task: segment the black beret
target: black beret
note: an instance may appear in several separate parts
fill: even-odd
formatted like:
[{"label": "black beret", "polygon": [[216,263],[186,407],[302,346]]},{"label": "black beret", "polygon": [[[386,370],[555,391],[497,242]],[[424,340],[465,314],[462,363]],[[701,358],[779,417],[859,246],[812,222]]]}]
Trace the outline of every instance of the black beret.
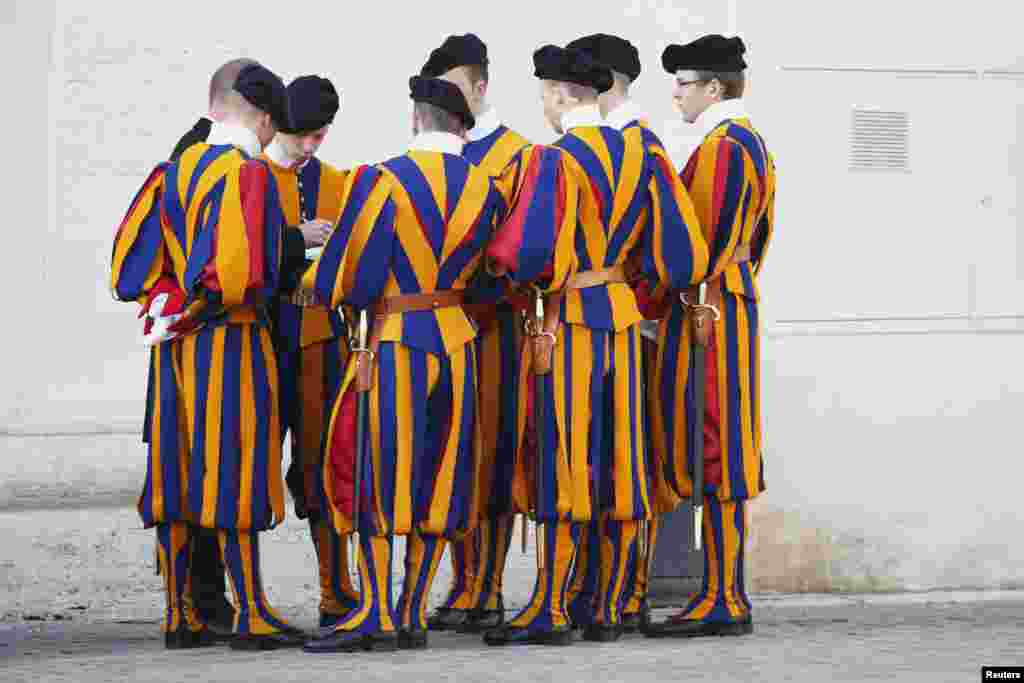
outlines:
[{"label": "black beret", "polygon": [[599,33],[580,38],[567,44],[566,49],[576,49],[585,52],[597,61],[607,66],[614,71],[628,76],[632,83],[641,74],[641,66],[638,50],[632,43],[627,40],[617,36]]},{"label": "black beret", "polygon": [[743,71],[747,66],[742,56],[747,50],[741,38],[737,37],[729,38],[716,34],[704,36],[686,45],[673,44],[667,47],[662,54],[662,64],[666,71],[673,74],[681,70],[729,72]]},{"label": "black beret", "polygon": [[598,62],[581,50],[563,48],[553,45],[546,45],[534,52],[533,58],[535,69],[535,76],[542,79],[572,83],[593,88],[600,94],[611,89],[613,82],[611,70],[603,64]]},{"label": "black beret", "polygon": [[441,46],[432,51],[422,69],[420,75],[429,78],[436,78],[457,67],[468,65],[488,65],[487,47],[475,34],[469,33],[464,35],[450,35]]},{"label": "black beret", "polygon": [[287,86],[288,103],[291,119],[289,127],[280,129],[286,133],[303,133],[317,130],[333,122],[340,105],[339,95],[330,80],[314,75],[298,77]]},{"label": "black beret", "polygon": [[467,130],[472,129],[475,125],[475,119],[461,90],[451,82],[435,78],[427,78],[419,76],[412,76],[409,82],[411,99],[417,102],[429,103],[446,111],[459,119]]},{"label": "black beret", "polygon": [[289,128],[290,121],[287,92],[282,79],[265,67],[259,64],[251,64],[241,69],[233,87],[244,99],[257,108],[270,114],[276,127],[280,129]]}]

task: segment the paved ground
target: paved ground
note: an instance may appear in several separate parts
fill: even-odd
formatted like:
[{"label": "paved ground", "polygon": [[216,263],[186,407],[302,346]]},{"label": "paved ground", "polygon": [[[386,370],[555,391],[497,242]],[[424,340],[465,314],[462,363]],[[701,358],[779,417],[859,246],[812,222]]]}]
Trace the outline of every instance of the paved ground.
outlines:
[{"label": "paved ground", "polygon": [[[756,633],[748,638],[654,641],[633,635],[608,646],[580,642],[569,648],[487,648],[474,636],[432,635],[431,650],[415,653],[312,656],[295,651],[260,654],[236,653],[224,647],[185,652],[164,651],[159,632],[161,601],[159,581],[151,571],[151,533],[139,531],[131,509],[89,510],[0,514],[0,681],[269,681],[330,679],[499,681],[726,680],[795,681],[977,681],[982,665],[1024,665],[1024,592],[940,592],[924,594],[860,596],[756,596]],[[293,521],[265,537],[267,588],[275,604],[298,625],[312,627],[316,601],[312,553],[300,523]],[[532,555],[512,555],[505,592],[513,609],[526,598],[532,583]],[[447,561],[433,593],[436,601],[447,586]]]}]

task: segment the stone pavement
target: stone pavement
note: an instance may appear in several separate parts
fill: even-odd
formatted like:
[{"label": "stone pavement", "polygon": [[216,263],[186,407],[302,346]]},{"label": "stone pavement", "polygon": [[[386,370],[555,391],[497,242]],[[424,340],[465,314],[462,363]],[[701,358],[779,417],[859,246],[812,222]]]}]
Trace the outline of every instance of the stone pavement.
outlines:
[{"label": "stone pavement", "polygon": [[[261,654],[237,653],[223,647],[184,652],[164,651],[159,631],[161,608],[160,581],[152,572],[152,533],[140,530],[133,510],[112,508],[0,514],[0,681],[237,681],[342,680],[575,681],[748,680],[771,681],[977,681],[983,665],[1024,665],[1024,592],[1006,591],[847,596],[824,595],[755,595],[756,633],[750,637],[658,642],[631,635],[614,644],[577,643],[570,648],[488,648],[476,637],[432,633],[430,650],[415,653],[332,655],[315,656],[292,650]],[[301,522],[293,520],[266,536],[264,569],[271,599],[297,626],[312,627],[317,596],[312,552]],[[510,610],[527,599],[533,578],[533,557],[519,554],[517,536],[505,586]],[[445,560],[432,595],[435,602],[444,594],[450,573]]]}]

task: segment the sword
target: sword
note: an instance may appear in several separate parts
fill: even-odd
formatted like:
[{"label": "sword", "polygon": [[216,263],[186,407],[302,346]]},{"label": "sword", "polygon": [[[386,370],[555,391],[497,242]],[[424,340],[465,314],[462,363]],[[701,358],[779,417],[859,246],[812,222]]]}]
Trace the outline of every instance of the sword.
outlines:
[{"label": "sword", "polygon": [[697,289],[697,301],[693,303],[689,302],[684,293],[679,294],[683,305],[690,308],[693,321],[691,345],[691,374],[694,378],[693,384],[694,422],[692,430],[693,437],[691,465],[691,477],[693,485],[692,500],[694,524],[694,550],[702,550],[703,488],[704,460],[704,432],[706,347],[708,337],[714,332],[703,326],[712,324],[705,320],[705,312],[710,311],[715,322],[720,319],[720,312],[716,307],[707,303],[707,283],[701,282]]},{"label": "sword", "polygon": [[[356,354],[356,389],[357,393],[356,424],[356,452],[353,470],[354,485],[353,496],[351,541],[353,546],[352,555],[357,574],[361,576],[358,566],[360,548],[359,539],[359,518],[361,499],[362,469],[363,459],[366,455],[366,449],[364,423],[368,410],[369,386],[360,386],[359,380],[364,363],[374,363],[374,352],[368,348],[367,343],[369,322],[366,309],[360,311],[355,343],[351,346],[351,353]],[[371,367],[367,372],[373,372]]]},{"label": "sword", "polygon": [[[540,518],[540,507],[544,497],[544,478],[541,471],[541,464],[545,438],[544,422],[545,382],[545,373],[542,373],[537,356],[539,345],[535,344],[534,349],[534,415],[536,448],[534,473],[536,498],[534,507],[535,515],[535,530],[538,558],[538,569],[545,570],[546,554],[545,541]],[[555,335],[544,330],[545,315],[543,294],[539,288],[535,288],[535,323],[534,338],[547,337],[552,338],[552,349],[556,339]]]}]

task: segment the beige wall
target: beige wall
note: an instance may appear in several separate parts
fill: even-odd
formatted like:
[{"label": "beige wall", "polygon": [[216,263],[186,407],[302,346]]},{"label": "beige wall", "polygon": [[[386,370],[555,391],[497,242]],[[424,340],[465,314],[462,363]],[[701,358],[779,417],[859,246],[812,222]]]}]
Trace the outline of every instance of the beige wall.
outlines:
[{"label": "beige wall", "polygon": [[[106,285],[111,236],[140,180],[205,109],[206,77],[220,62],[241,55],[259,58],[287,79],[310,71],[331,77],[342,90],[342,112],[322,154],[339,165],[379,160],[403,150],[410,126],[406,81],[446,33],[477,31],[491,47],[493,100],[506,122],[541,143],[553,139],[542,119],[529,55],[540,45],[595,31],[618,32],[639,44],[645,69],[635,93],[681,166],[695,138],[673,115],[659,58],[663,45],[705,33],[739,30],[750,46],[750,108],[779,163],[778,233],[763,278],[765,443],[769,492],[757,502],[752,574],[762,589],[817,589],[1001,584],[1024,581],[1024,551],[1009,541],[1024,530],[1013,484],[1023,473],[1016,420],[1023,407],[1024,366],[1019,356],[1024,274],[1020,216],[1022,80],[982,71],[1024,71],[1014,13],[1005,2],[974,2],[969,10],[909,9],[926,3],[668,2],[523,2],[499,18],[491,3],[364,3],[359,19],[337,8],[289,16],[239,11],[241,3],[182,2],[142,4],[18,1],[0,7],[0,60],[19,69],[17,105],[2,108],[13,163],[3,165],[3,187],[13,189],[6,247],[0,254],[7,334],[0,362],[0,506],[71,499],[124,500],[143,462],[136,431],[141,417],[146,364],[132,307],[112,302]],[[847,171],[846,150],[851,106],[908,110],[912,120],[910,174],[864,175]],[[821,72],[818,67],[866,67],[867,72]],[[871,68],[916,69],[922,73],[871,72]]]}]

